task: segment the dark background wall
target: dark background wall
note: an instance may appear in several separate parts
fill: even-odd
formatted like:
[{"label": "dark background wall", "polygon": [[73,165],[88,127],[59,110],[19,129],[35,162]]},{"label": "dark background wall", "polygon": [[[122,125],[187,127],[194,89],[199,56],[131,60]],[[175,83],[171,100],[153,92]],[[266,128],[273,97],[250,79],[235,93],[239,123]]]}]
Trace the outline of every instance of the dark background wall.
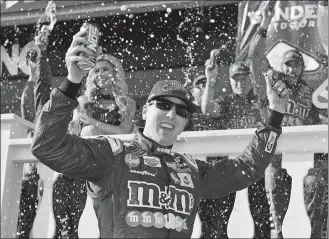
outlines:
[{"label": "dark background wall", "polygon": [[[102,34],[100,42],[106,52],[112,54],[122,60],[127,77],[127,81],[133,98],[137,100],[139,108],[143,104],[151,88],[158,79],[176,79],[185,82],[183,70],[192,69],[189,75],[190,80],[204,70],[203,64],[209,56],[211,49],[225,46],[220,55],[221,74],[220,75],[221,81],[218,85],[218,93],[222,92],[222,88],[227,88],[228,72],[228,65],[234,61],[235,41],[237,29],[237,17],[238,9],[236,4],[188,9],[176,9],[169,13],[165,11],[102,17],[90,20],[98,25]],[[85,19],[58,21],[50,37],[49,54],[50,65],[53,77],[53,82],[55,87],[62,82],[67,73],[64,60],[66,51],[70,45],[73,35],[78,31]],[[19,115],[20,94],[28,77],[21,70],[17,76],[10,76],[3,63],[1,79],[1,113],[15,113]],[[3,46],[10,56],[12,44],[17,43],[22,47],[33,39],[34,25],[21,25],[0,28],[4,36],[0,39],[1,46]],[[187,46],[177,39],[177,34],[190,45],[193,44],[191,55],[192,59],[187,55]],[[137,116],[140,121],[140,111]]]}]

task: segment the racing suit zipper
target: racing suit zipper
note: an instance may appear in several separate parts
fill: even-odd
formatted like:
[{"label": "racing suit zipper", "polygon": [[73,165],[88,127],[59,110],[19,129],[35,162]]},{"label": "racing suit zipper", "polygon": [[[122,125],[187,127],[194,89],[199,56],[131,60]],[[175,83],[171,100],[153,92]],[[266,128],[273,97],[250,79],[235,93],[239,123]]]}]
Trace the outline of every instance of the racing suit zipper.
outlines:
[{"label": "racing suit zipper", "polygon": [[[166,185],[169,189],[169,187],[172,183],[173,181],[170,176],[169,169],[166,163],[165,156],[166,158],[166,155],[162,155],[162,157],[160,157],[160,159],[164,166],[166,171],[166,173],[168,177],[169,181],[168,180],[169,184],[167,185]],[[171,237],[172,232],[170,228],[169,230],[168,228],[169,232],[168,238],[172,238]],[[169,154],[168,157],[169,159]]]}]

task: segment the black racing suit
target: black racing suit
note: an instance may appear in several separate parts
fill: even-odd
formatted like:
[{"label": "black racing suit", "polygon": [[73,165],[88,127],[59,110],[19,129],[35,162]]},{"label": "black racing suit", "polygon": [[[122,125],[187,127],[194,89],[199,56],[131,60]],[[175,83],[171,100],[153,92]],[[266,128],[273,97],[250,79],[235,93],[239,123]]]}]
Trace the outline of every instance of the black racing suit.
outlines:
[{"label": "black racing suit", "polygon": [[278,137],[281,133],[280,125],[283,115],[274,110],[267,126],[263,125],[258,128],[245,149],[237,158],[221,160],[212,165],[202,161],[197,161],[190,156],[185,154],[171,152],[170,147],[165,148],[140,133],[136,134],[134,140],[130,143],[125,143],[115,138],[103,136],[85,139],[74,135],[67,134],[68,127],[72,111],[79,105],[75,97],[81,85],[66,81],[59,88],[52,91],[49,102],[44,106],[36,124],[34,137],[32,143],[32,153],[43,163],[54,170],[69,176],[86,180],[89,194],[92,198],[94,207],[98,220],[100,233],[102,238],[124,238],[128,237],[167,238],[187,238],[191,236],[196,213],[201,198],[217,198],[225,196],[232,192],[246,188],[262,178],[265,170],[274,154]]}]

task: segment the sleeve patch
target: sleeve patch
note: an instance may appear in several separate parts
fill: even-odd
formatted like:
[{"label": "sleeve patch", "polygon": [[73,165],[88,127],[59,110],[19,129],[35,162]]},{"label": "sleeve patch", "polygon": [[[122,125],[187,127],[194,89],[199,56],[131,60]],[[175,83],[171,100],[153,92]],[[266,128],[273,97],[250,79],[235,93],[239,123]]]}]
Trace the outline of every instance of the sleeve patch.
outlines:
[{"label": "sleeve patch", "polygon": [[122,141],[116,138],[113,138],[109,136],[102,136],[106,138],[110,145],[112,150],[113,155],[116,155],[122,152],[123,150],[123,145]]},{"label": "sleeve patch", "polygon": [[272,131],[271,131],[266,144],[265,148],[265,152],[270,153],[272,153],[272,151],[274,147],[275,142],[277,137],[277,133],[276,133]]}]

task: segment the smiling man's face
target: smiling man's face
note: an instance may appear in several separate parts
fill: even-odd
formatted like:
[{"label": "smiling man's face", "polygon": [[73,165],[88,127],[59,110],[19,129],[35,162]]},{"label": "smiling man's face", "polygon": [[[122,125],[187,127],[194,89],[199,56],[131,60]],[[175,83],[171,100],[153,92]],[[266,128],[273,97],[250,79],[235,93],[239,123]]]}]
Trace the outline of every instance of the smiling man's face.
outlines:
[{"label": "smiling man's face", "polygon": [[[149,103],[149,105],[145,106],[143,113],[143,117],[145,121],[145,126],[143,134],[149,138],[153,140],[163,146],[169,146],[173,144],[176,140],[178,135],[183,131],[188,121],[187,117],[184,117],[177,115],[178,110],[180,114],[184,113],[184,107],[187,112],[187,108],[183,101],[177,98],[173,97],[161,97],[164,101],[158,103],[164,104],[172,102],[175,105],[169,109],[171,110],[162,110],[156,105],[158,100],[154,100]],[[176,103],[179,106],[175,106]]]}]

